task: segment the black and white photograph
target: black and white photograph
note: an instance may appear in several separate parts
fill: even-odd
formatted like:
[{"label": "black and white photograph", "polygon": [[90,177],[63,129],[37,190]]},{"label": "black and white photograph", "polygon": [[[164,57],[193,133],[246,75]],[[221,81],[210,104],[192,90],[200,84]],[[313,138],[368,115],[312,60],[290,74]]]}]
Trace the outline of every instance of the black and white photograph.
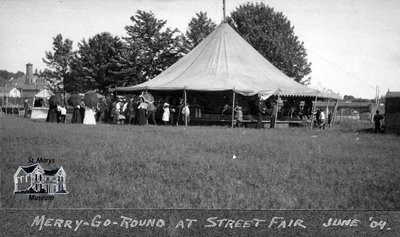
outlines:
[{"label": "black and white photograph", "polygon": [[400,236],[400,0],[114,0],[0,0],[0,154],[0,206],[1,236]]}]

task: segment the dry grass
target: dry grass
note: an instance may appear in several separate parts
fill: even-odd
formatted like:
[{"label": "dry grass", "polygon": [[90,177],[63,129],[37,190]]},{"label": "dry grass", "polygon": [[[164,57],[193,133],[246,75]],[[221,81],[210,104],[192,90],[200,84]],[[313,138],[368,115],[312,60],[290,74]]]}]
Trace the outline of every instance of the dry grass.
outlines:
[{"label": "dry grass", "polygon": [[[303,128],[277,129],[233,129],[221,127],[174,127],[97,125],[91,126],[68,124],[51,124],[10,117],[1,117],[1,195],[2,207],[26,207],[141,208],[213,208],[256,209],[371,209],[400,210],[400,159],[400,138],[395,136],[356,131],[372,125],[345,122],[331,130],[310,130]],[[12,177],[19,165],[26,165],[29,156],[55,159],[55,166],[62,165],[67,173],[67,188],[69,194],[57,197],[53,203],[27,201],[27,197],[14,196]],[[232,159],[233,154],[239,158]]]}]

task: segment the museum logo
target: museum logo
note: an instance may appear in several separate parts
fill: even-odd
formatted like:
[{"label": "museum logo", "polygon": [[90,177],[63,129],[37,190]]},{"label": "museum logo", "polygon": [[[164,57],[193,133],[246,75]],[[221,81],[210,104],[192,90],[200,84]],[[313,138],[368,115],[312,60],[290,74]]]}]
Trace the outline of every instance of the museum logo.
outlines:
[{"label": "museum logo", "polygon": [[67,194],[68,192],[66,189],[66,174],[62,166],[51,170],[43,169],[40,164],[35,164],[27,166],[20,166],[14,175],[14,194],[30,194],[29,200],[45,200],[50,198],[40,197],[35,195],[49,195],[53,196],[57,194]]}]

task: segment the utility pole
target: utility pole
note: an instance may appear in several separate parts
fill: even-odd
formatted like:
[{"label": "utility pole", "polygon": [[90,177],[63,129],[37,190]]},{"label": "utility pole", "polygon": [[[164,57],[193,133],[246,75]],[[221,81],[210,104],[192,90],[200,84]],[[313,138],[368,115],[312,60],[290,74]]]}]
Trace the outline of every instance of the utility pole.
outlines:
[{"label": "utility pole", "polygon": [[379,90],[380,90],[379,86],[376,86],[376,102],[377,110],[379,108],[380,98],[379,99],[380,94],[379,96]]}]

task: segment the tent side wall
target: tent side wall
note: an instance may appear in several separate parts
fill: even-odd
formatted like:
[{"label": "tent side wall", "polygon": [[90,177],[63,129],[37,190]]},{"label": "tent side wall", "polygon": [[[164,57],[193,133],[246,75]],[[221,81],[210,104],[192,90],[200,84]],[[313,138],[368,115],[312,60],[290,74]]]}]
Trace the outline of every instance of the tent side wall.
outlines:
[{"label": "tent side wall", "polygon": [[387,97],[385,101],[385,131],[389,133],[395,133],[399,134],[400,132],[400,96],[396,96],[398,97]]}]

